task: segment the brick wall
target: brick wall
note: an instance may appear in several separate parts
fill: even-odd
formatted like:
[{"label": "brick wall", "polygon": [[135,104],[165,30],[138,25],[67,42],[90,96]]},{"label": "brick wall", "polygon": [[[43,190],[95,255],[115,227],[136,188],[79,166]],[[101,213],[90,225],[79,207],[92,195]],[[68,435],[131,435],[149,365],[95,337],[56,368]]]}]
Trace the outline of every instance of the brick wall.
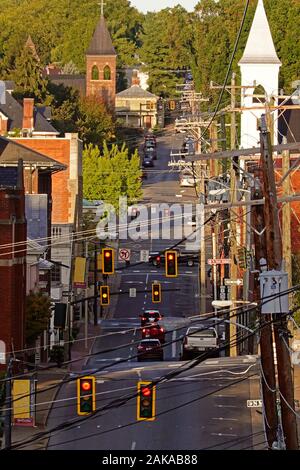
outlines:
[{"label": "brick wall", "polygon": [[81,149],[77,154],[78,145],[77,134],[67,134],[65,138],[49,138],[15,139],[20,143],[25,146],[35,150],[57,161],[66,165],[67,169],[59,172],[52,175],[52,224],[74,223],[74,211],[76,196],[78,192],[80,202],[82,199]]},{"label": "brick wall", "polygon": [[[96,96],[102,98],[105,103],[110,109],[114,109],[115,105],[116,85],[116,56],[87,56],[86,61],[86,68],[87,72],[86,79],[86,96]],[[98,68],[99,72],[99,80],[92,80],[92,69],[95,64]],[[104,80],[104,67],[109,66],[111,74],[111,80]]]},{"label": "brick wall", "polygon": [[[0,339],[4,341],[6,345],[6,351],[19,350],[24,348],[25,332],[25,314],[24,310],[25,306],[26,284],[26,256],[25,245],[20,245],[13,250],[12,245],[6,248],[0,248]],[[0,245],[7,244],[12,244],[13,240],[17,243],[26,240],[26,229],[25,210],[24,191],[9,189],[0,189]]]}]

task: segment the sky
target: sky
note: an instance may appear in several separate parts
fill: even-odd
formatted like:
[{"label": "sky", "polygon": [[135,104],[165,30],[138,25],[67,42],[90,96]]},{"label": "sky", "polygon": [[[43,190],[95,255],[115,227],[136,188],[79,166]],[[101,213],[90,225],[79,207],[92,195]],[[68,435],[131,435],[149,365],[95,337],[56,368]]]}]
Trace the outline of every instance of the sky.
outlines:
[{"label": "sky", "polygon": [[194,7],[200,0],[130,0],[132,6],[136,7],[139,10],[145,13],[148,11],[158,11],[165,8],[174,6],[178,4],[182,5],[187,11],[193,11]]}]

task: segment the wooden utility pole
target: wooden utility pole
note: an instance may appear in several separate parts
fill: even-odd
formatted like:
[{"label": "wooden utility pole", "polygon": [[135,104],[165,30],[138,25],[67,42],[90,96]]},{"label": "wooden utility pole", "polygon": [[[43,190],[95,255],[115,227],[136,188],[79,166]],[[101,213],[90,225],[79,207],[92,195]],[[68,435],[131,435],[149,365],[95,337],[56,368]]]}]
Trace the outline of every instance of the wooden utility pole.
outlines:
[{"label": "wooden utility pole", "polygon": [[[260,327],[261,325],[260,340],[260,346],[261,362],[262,368],[266,382],[262,379],[261,381],[263,401],[265,414],[264,415],[265,427],[269,449],[272,449],[273,443],[277,441],[278,419],[277,413],[276,394],[270,390],[276,390],[276,382],[273,349],[273,342],[271,320],[271,314],[261,316]],[[256,230],[254,233],[255,255],[255,267],[259,273],[261,266],[261,261],[266,255],[266,238],[264,212],[263,205],[258,205],[253,207],[252,212],[252,225]],[[263,196],[258,173],[256,179],[257,185],[254,189],[253,199],[257,200],[262,199]],[[254,301],[260,301],[260,291],[259,278],[257,275],[254,281]]]},{"label": "wooden utility pole", "polygon": [[[282,206],[282,232],[283,252],[284,268],[288,275],[288,288],[292,287],[292,268],[291,245],[291,208],[289,203],[287,203]],[[284,176],[290,169],[290,151],[282,151],[282,175]],[[283,195],[288,196],[291,194],[290,175],[288,175],[283,182]]]},{"label": "wooden utility pole", "polygon": [[[268,268],[272,270],[282,270],[282,247],[278,215],[277,197],[275,179],[271,140],[270,133],[267,128],[265,114],[261,119],[261,159],[264,181],[264,188],[265,202],[264,209],[266,228],[266,256],[268,264]],[[294,395],[290,354],[288,347],[289,341],[289,334],[286,317],[283,318],[280,314],[273,315],[275,321],[274,326],[274,333],[276,346],[277,360],[277,368],[280,398],[283,432],[287,450],[298,450],[298,444],[297,425],[294,407]]]},{"label": "wooden utility pole", "polygon": [[[230,278],[233,282],[237,280],[237,224],[235,218],[235,214],[230,210],[230,251],[231,255]],[[237,346],[236,341],[237,337],[236,318],[236,311],[233,310],[231,321],[229,325],[230,339],[230,356],[233,357],[237,355]],[[232,160],[230,175],[230,199],[232,203],[235,203],[237,194],[237,182],[236,169],[235,169]],[[235,113],[231,113],[230,141],[232,150],[236,149],[236,118]],[[231,82],[231,108],[236,108],[236,76],[233,72]],[[231,284],[231,300],[233,303],[233,309],[236,307],[235,301],[237,300],[237,284]]]}]

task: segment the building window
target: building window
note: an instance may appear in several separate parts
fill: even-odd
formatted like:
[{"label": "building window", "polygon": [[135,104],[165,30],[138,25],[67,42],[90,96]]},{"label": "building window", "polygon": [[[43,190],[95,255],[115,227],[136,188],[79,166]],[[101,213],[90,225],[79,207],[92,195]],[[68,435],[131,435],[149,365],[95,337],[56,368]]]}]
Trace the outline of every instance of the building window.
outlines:
[{"label": "building window", "polygon": [[62,228],[60,227],[54,227],[56,226],[52,227],[52,236],[53,238],[57,238],[61,237],[62,233]]},{"label": "building window", "polygon": [[99,80],[99,70],[97,66],[95,64],[92,68],[92,80]]},{"label": "building window", "polygon": [[51,282],[56,284],[60,284],[61,282],[61,266],[58,264],[54,264],[54,266],[51,270]]},{"label": "building window", "polygon": [[104,80],[111,80],[111,70],[109,66],[108,65],[104,67]]}]

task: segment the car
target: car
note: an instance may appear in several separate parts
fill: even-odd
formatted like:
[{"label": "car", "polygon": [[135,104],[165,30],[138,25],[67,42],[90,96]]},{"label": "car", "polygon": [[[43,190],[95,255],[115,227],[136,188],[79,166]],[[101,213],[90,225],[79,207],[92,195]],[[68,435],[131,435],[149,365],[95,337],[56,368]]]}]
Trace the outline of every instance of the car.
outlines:
[{"label": "car", "polygon": [[157,359],[163,361],[163,349],[159,340],[157,339],[142,339],[138,345],[137,348],[138,357],[137,360],[140,361],[147,359]]},{"label": "car", "polygon": [[142,339],[159,339],[162,344],[165,342],[165,329],[160,326],[160,325],[156,323],[157,324],[152,325],[148,327],[148,326],[142,329]]},{"label": "car", "polygon": [[159,310],[145,310],[141,316],[140,314],[141,320],[141,324],[142,328],[143,326],[157,324],[158,321],[162,319],[162,315],[160,314]]},{"label": "car", "polygon": [[153,159],[153,158],[147,155],[145,157],[144,155],[143,162],[143,167],[152,167],[154,166]]},{"label": "car", "polygon": [[164,253],[156,252],[150,252],[149,255],[149,263],[153,265],[154,266],[160,266],[163,261],[164,263],[165,258]]},{"label": "car", "polygon": [[157,154],[156,149],[155,147],[147,147],[144,151],[144,157],[148,156],[149,157],[153,159],[154,160],[158,159],[157,158]]}]

